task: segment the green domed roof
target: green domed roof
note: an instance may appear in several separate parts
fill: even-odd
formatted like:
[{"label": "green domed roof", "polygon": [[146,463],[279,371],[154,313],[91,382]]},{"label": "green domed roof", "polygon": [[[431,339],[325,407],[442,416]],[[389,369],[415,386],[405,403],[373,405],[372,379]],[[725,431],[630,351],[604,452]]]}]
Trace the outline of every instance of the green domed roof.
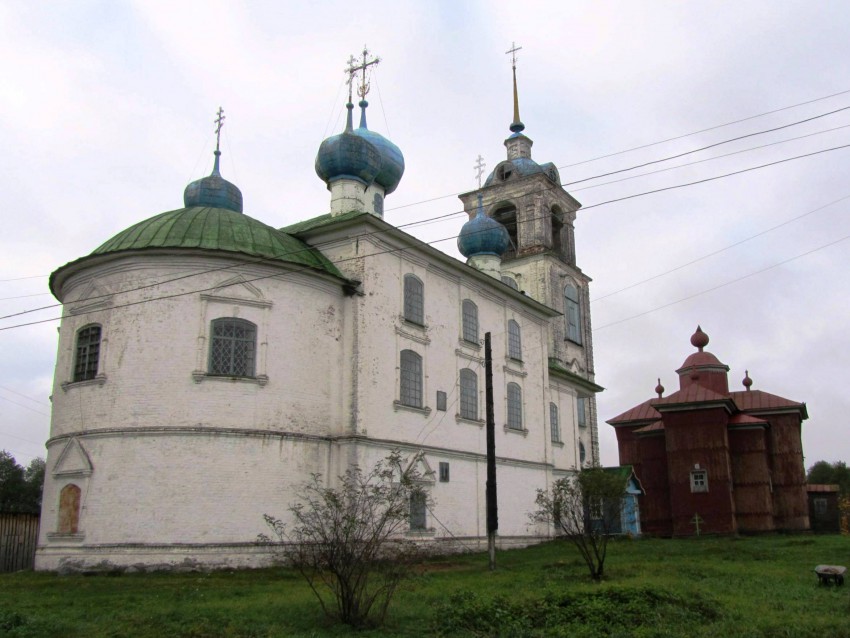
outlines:
[{"label": "green domed roof", "polygon": [[128,252],[162,249],[193,249],[233,253],[242,256],[248,263],[258,260],[266,260],[270,262],[283,262],[324,272],[339,278],[345,279],[338,269],[321,252],[298,239],[241,213],[227,209],[204,207],[188,207],[159,214],[136,224],[119,233],[94,250],[91,254],[64,265],[52,273],[50,280],[50,289],[56,294],[55,285],[64,279],[63,275],[72,266],[80,264],[92,258]]},{"label": "green domed roof", "polygon": [[318,251],[295,238],[241,213],[222,208],[190,207],[162,213],[138,223],[119,233],[93,251],[92,256],[124,251],[160,248],[192,248],[239,253],[251,257],[267,259],[297,264],[321,270],[337,276],[342,276],[334,265]]}]

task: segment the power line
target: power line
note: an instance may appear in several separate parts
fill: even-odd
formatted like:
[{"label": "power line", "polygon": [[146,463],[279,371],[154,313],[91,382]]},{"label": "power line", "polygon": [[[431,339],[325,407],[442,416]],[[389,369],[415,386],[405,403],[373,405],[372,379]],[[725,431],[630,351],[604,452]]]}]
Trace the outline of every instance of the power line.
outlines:
[{"label": "power line", "polygon": [[49,418],[50,415],[18,402],[12,400],[0,395],[0,399],[4,400],[8,402],[23,408]]},{"label": "power line", "polygon": [[673,155],[624,168],[570,182],[564,183],[563,186],[568,186],[632,170],[682,157],[688,155],[744,139],[769,133],[795,126],[850,109],[850,105],[825,113],[777,127],[743,135]]},{"label": "power line", "polygon": [[[847,144],[776,161],[761,165],[687,183],[665,187],[610,200],[584,207],[585,210],[634,198],[712,181],[787,162],[850,147],[850,144]],[[155,301],[169,299],[209,291],[218,288],[221,284],[209,287],[177,293],[111,306],[109,310],[117,309]],[[0,327],[0,331],[61,320],[63,316],[4,327]],[[58,306],[59,304],[47,306],[0,317],[0,319],[5,319]],[[264,258],[253,262],[241,262],[217,269],[213,269],[209,272],[266,261],[271,258]],[[289,273],[276,273],[254,278],[245,281],[250,282],[282,276]],[[374,256],[396,252],[403,252],[407,248],[398,248],[372,253],[368,256]],[[444,238],[421,243],[428,244],[435,244],[452,239],[456,239],[458,235],[452,235]],[[357,256],[330,262],[336,264],[357,259],[365,258],[367,256]],[[365,236],[392,231],[394,229],[387,229],[382,231],[364,234]],[[307,271],[309,267],[305,267],[292,271],[295,273]],[[185,278],[192,275],[186,275],[159,284]],[[112,295],[101,295],[87,299],[87,301],[102,297]],[[150,287],[158,284],[151,284],[134,290]],[[98,312],[101,310],[94,310],[89,312]]]},{"label": "power line", "polygon": [[591,303],[607,298],[677,271],[721,253],[780,228],[849,198],[850,194],[795,217],[789,219],[779,224],[733,243],[668,270],[657,274],[591,300]]},{"label": "power line", "polygon": [[50,406],[50,404],[40,400],[33,398],[7,387],[0,385],[0,390],[4,390],[17,395],[35,403],[45,406]]},{"label": "power line", "polygon": [[839,243],[850,239],[850,234],[846,236],[795,256],[773,264],[762,269],[750,273],[718,285],[651,309],[641,313],[599,326],[593,329],[594,332],[607,328],[653,313],[657,311],[717,290],[738,282],[763,273],[780,266],[801,258]]}]

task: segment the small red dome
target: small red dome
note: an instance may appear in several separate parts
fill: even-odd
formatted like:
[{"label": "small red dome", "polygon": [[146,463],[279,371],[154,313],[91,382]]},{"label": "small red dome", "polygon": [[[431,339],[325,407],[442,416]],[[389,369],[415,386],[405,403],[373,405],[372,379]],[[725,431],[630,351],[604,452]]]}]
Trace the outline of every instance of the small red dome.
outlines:
[{"label": "small red dome", "polygon": [[661,385],[660,378],[658,378],[658,383],[656,387],[655,386],[655,391],[658,395],[660,399],[663,395],[665,389],[663,385]]},{"label": "small red dome", "polygon": [[743,386],[745,387],[748,392],[753,383],[752,379],[749,376],[748,371],[749,370],[745,371],[745,376],[743,380],[742,381]]},{"label": "small red dome", "polygon": [[709,344],[709,338],[707,334],[702,331],[700,326],[698,325],[697,329],[690,339],[691,344],[699,349],[701,352],[705,346]]}]

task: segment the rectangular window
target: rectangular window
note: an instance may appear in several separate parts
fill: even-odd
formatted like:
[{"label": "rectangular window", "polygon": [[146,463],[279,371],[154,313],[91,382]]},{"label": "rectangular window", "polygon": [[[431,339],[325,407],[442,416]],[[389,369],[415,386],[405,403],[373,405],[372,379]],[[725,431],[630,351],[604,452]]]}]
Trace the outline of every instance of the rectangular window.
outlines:
[{"label": "rectangular window", "polygon": [[404,275],[404,318],[408,321],[424,326],[424,285],[415,275],[409,274]]},{"label": "rectangular window", "polygon": [[424,492],[420,491],[414,491],[410,497],[410,513],[409,522],[411,531],[424,531],[427,529],[426,516],[426,496]]},{"label": "rectangular window", "polygon": [[509,429],[523,430],[522,411],[522,394],[520,386],[514,382],[507,385],[507,425]]},{"label": "rectangular window", "polygon": [[691,492],[708,492],[707,474],[707,470],[693,470],[690,474]]},{"label": "rectangular window", "polygon": [[560,443],[561,439],[559,423],[559,417],[557,405],[554,403],[550,403],[550,423],[551,441],[555,443]]},{"label": "rectangular window", "polygon": [[449,482],[450,478],[450,467],[448,462],[439,462],[439,482]]},{"label": "rectangular window", "polygon": [[402,350],[400,358],[400,404],[417,408],[422,408],[422,359],[418,354],[410,350]]},{"label": "rectangular window", "polygon": [[577,422],[579,427],[583,428],[587,427],[587,417],[586,398],[577,398]]},{"label": "rectangular window", "polygon": [[447,396],[446,392],[442,391],[437,391],[436,396],[436,409],[439,411],[447,411]]},{"label": "rectangular window", "polygon": [[243,319],[226,317],[212,320],[211,341],[209,363],[209,375],[215,375],[241,377],[255,377],[255,359],[257,328],[255,324]]},{"label": "rectangular window", "polygon": [[76,382],[94,379],[98,373],[99,352],[101,340],[101,327],[98,325],[90,325],[80,330],[77,335],[75,365],[74,370],[73,381]]},{"label": "rectangular window", "polygon": [[816,516],[821,517],[825,516],[827,512],[827,499],[820,497],[813,499],[814,512]]}]

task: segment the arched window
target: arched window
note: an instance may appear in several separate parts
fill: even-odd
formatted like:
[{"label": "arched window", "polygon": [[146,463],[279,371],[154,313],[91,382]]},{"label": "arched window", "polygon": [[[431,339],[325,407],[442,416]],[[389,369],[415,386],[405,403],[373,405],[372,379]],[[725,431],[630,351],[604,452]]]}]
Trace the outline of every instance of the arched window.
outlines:
[{"label": "arched window", "polygon": [[565,301],[566,338],[578,344],[582,344],[581,333],[581,320],[578,289],[572,284],[567,284],[564,291]]},{"label": "arched window", "polygon": [[584,444],[581,442],[579,442],[580,463],[584,465],[586,457],[586,452]]},{"label": "arched window", "polygon": [[478,420],[478,399],[477,376],[475,372],[467,368],[460,370],[460,416],[465,419]]},{"label": "arched window", "polygon": [[406,406],[420,408],[422,407],[423,388],[422,387],[422,359],[420,355],[413,351],[409,350],[402,350],[400,357],[400,403]]},{"label": "arched window", "polygon": [[76,382],[94,379],[98,373],[99,355],[101,339],[101,325],[93,324],[82,327],[77,333],[73,381]]},{"label": "arched window", "polygon": [[507,425],[509,429],[523,430],[522,415],[522,392],[520,386],[514,382],[507,385]]},{"label": "arched window", "polygon": [[462,302],[462,330],[463,340],[469,342],[478,344],[478,309],[475,303],[468,299]]},{"label": "arched window", "polygon": [[59,515],[57,528],[57,532],[61,534],[74,534],[78,533],[79,525],[80,501],[81,489],[76,485],[72,484],[68,484],[60,490],[59,509]]},{"label": "arched window", "polygon": [[404,316],[405,320],[424,326],[424,286],[421,280],[413,274],[406,274],[404,277]]},{"label": "arched window", "polygon": [[209,374],[214,375],[238,377],[255,377],[255,367],[256,340],[257,332],[256,325],[246,320],[235,318],[220,318],[212,321],[211,334],[211,343],[209,361]]},{"label": "arched window", "polygon": [[519,291],[518,285],[516,281],[513,277],[505,275],[501,275],[501,281],[513,289]]},{"label": "arched window", "polygon": [[517,218],[517,209],[513,204],[507,203],[498,208],[492,213],[491,217],[503,225],[508,232],[510,240],[510,247],[502,256],[503,262],[516,256],[518,249]]},{"label": "arched window", "polygon": [[557,443],[561,442],[558,408],[556,404],[551,401],[549,407],[551,441]]},{"label": "arched window", "polygon": [[514,320],[512,319],[508,321],[508,354],[509,358],[522,361],[521,331],[519,324]]}]

